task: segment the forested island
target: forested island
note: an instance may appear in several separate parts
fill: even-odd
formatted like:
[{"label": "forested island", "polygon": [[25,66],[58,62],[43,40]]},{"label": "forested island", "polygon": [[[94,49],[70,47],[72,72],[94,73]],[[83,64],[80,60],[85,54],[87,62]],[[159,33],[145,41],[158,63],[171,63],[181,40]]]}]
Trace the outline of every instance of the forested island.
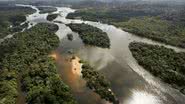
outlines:
[{"label": "forested island", "polygon": [[73,34],[67,34],[67,36],[68,40],[72,41],[74,39]]},{"label": "forested island", "polygon": [[[136,59],[138,61],[139,65],[143,66],[144,68],[150,72],[155,76],[159,78],[163,81],[171,85],[172,85],[172,87],[176,88],[182,91],[184,91],[181,89],[184,89],[185,85],[185,53],[183,52],[178,53],[171,49],[166,48],[162,46],[154,45],[150,45],[145,43],[133,42],[129,45],[129,47],[133,55]],[[185,92],[183,92],[184,93],[185,95]]]},{"label": "forested island", "polygon": [[114,4],[114,6],[107,4],[108,5],[102,3],[95,5],[92,4],[90,7],[84,5],[80,7],[77,11],[68,15],[67,18],[72,19],[81,19],[91,21],[101,22],[109,24],[111,24],[124,30],[125,31],[132,33],[136,35],[149,38],[153,40],[180,47],[185,48],[185,14],[184,5],[168,4],[160,4],[140,3],[132,3]]},{"label": "forested island", "polygon": [[110,88],[110,83],[102,74],[97,71],[86,62],[82,62],[83,66],[82,64],[82,76],[86,81],[86,83],[87,87],[88,87],[95,92],[100,95],[101,98],[106,100],[114,104],[119,104],[119,102],[115,95]]},{"label": "forested island", "polygon": [[[128,42],[121,42],[121,39],[131,40],[136,38],[127,34],[128,38],[121,37],[119,34],[125,33],[120,29],[142,37],[141,39],[137,38],[142,42],[144,37],[160,42],[170,45],[172,45],[176,48],[180,47],[185,48],[185,4],[175,4],[168,2],[161,3],[141,2],[146,0],[141,0],[129,2],[124,2],[127,0],[108,0],[109,2],[105,0],[56,0],[8,0],[8,2],[0,2],[0,40],[2,40],[0,44],[0,104],[19,104],[19,100],[25,99],[25,104],[77,104],[77,101],[83,104],[94,103],[92,104],[107,103],[111,103],[115,104],[124,103],[137,103],[141,101],[150,100],[146,103],[162,102],[176,104],[184,104],[185,86],[185,52],[177,52],[171,49],[156,45],[150,45],[145,43],[135,42],[130,43],[129,48],[133,54],[127,54],[128,50]],[[124,58],[132,58],[132,55],[140,65],[154,76],[174,88],[175,90],[165,86],[160,86],[163,88],[158,88],[154,85],[145,81],[146,79],[139,75],[135,69],[131,69]],[[114,39],[110,52],[101,51],[96,48],[92,50],[84,46],[66,29],[66,25],[70,27],[72,31],[77,32],[84,44],[96,47],[105,48],[111,48],[111,43],[107,33],[96,27],[84,23],[78,24],[73,22],[78,19],[98,22],[98,26],[105,26],[108,30],[110,26],[116,34],[112,35]],[[75,60],[77,62],[72,62],[73,54],[78,54],[93,63],[96,68],[104,70],[98,71],[86,62]],[[40,10],[39,14],[31,15],[26,23],[26,16],[35,12],[33,8],[15,6],[16,3],[20,3],[32,5]],[[72,8],[76,8],[76,12],[68,14],[67,18],[76,20],[68,20],[64,18],[54,21],[58,15],[65,16],[68,12],[72,12]],[[59,28],[60,25],[60,31],[59,35],[67,34],[68,42],[64,36],[61,43],[55,33]],[[24,28],[28,27],[29,21],[32,27],[28,30],[21,32]],[[2,39],[10,34],[14,34],[12,38],[7,39]],[[52,14],[59,8],[59,13]],[[104,76],[105,74],[110,79],[112,83]],[[63,4],[68,1],[73,2],[68,4]],[[47,20],[49,23],[39,23]],[[44,13],[49,14],[46,19]],[[66,65],[68,61],[71,62],[69,66]],[[68,73],[69,69],[72,69],[72,73]],[[54,5],[46,7],[41,5]],[[57,49],[57,54],[52,52]],[[78,80],[84,79],[82,83]],[[67,54],[71,59],[66,58]],[[53,22],[58,24],[48,24]],[[132,64],[137,66],[137,62]],[[65,67],[68,71],[63,71]],[[112,27],[113,24],[117,28]],[[67,84],[69,79],[69,87]],[[84,81],[87,85],[84,86]],[[72,24],[65,24],[70,22]],[[104,23],[109,25],[102,25]],[[117,47],[122,45],[124,47]],[[62,58],[58,56],[63,55]],[[154,91],[152,88],[156,88]],[[71,87],[73,91],[69,88]]]},{"label": "forested island", "polygon": [[49,14],[47,17],[48,22],[49,21],[52,21],[58,17],[58,14]]},{"label": "forested island", "polygon": [[27,23],[26,23],[22,25],[19,25],[22,23],[26,21],[26,15],[31,14],[35,12],[36,11],[32,9],[27,7],[19,7],[12,5],[2,4],[4,5],[0,5],[0,38],[4,38],[6,36],[15,32],[21,31],[23,28],[27,27]]},{"label": "forested island", "polygon": [[97,28],[84,23],[80,24],[70,23],[72,24],[67,24],[67,26],[69,26],[72,30],[73,31],[79,33],[79,35],[82,40],[85,44],[99,47],[104,48],[110,48],[110,40],[107,34],[108,33],[106,33],[101,30]]},{"label": "forested island", "polygon": [[44,7],[41,6],[36,7],[39,9],[41,14],[47,13],[51,13],[57,11],[57,8],[53,7],[46,7],[42,6]]},{"label": "forested island", "polygon": [[1,74],[0,81],[0,102],[3,104],[16,104],[17,97],[19,96],[18,89],[18,82],[20,82],[22,91],[25,93],[26,103],[31,104],[77,104],[73,97],[68,86],[64,84],[57,71],[54,59],[48,56],[51,51],[58,47],[59,41],[58,37],[55,34],[58,28],[58,26],[51,24],[42,23],[35,26],[29,30],[25,31],[26,32],[19,33],[13,36],[13,38],[6,40],[0,44],[0,67],[1,71],[0,76]]}]

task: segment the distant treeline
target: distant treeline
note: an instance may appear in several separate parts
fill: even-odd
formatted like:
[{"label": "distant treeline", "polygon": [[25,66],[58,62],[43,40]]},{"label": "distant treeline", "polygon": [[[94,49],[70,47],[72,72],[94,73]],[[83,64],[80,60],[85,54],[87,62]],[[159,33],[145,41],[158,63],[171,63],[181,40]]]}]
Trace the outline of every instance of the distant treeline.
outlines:
[{"label": "distant treeline", "polygon": [[41,14],[47,13],[51,13],[57,11],[57,8],[53,7],[42,7],[38,6],[37,8],[39,9]]},{"label": "distant treeline", "polygon": [[121,28],[125,31],[131,32],[132,33],[136,35],[145,37],[168,44],[180,47],[185,48],[185,4],[178,4],[153,3],[155,4],[149,3],[143,3],[131,2],[133,3],[113,4],[102,4],[100,5],[102,6],[90,5],[89,7],[82,4],[84,6],[79,6],[80,9],[73,13],[70,13],[67,17],[67,18],[74,19],[81,19],[86,20],[106,23],[114,25]]}]

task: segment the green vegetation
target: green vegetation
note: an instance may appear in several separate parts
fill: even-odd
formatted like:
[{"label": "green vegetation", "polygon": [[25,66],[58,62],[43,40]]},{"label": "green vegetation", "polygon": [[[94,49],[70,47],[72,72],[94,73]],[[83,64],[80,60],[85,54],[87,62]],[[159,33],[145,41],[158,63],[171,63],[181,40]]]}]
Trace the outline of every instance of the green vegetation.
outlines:
[{"label": "green vegetation", "polygon": [[0,45],[0,53],[2,53],[0,57],[0,66],[1,72],[0,81],[1,79],[0,88],[0,101],[4,104],[16,104],[16,100],[18,95],[18,90],[17,86],[18,82],[18,74],[21,79],[22,89],[26,96],[26,102],[29,104],[76,104],[75,100],[73,99],[72,95],[68,86],[63,83],[61,79],[57,73],[55,64],[53,58],[49,57],[49,53],[57,47],[59,43],[58,37],[53,33],[57,31],[57,25],[47,24],[39,24],[28,30],[21,33],[16,34],[13,38],[6,40]]},{"label": "green vegetation", "polygon": [[58,17],[58,14],[49,14],[47,17],[48,22],[49,21],[52,21]]},{"label": "green vegetation", "polygon": [[4,69],[0,71],[0,104],[16,104],[16,99],[18,95],[17,88],[18,84],[17,86],[17,72],[13,70],[10,70]]},{"label": "green vegetation", "polygon": [[[9,5],[0,5],[0,38],[6,37],[5,36],[10,34],[16,32],[20,31],[27,26],[27,23],[23,24],[25,25],[20,26],[20,24],[24,22],[25,20],[26,22],[26,15],[30,14],[36,11],[33,10],[33,9],[25,7],[7,6]],[[12,28],[10,27],[11,25],[12,27]]]},{"label": "green vegetation", "polygon": [[185,48],[185,13],[184,4],[180,5],[172,4],[168,3],[166,4],[162,4],[138,3],[134,2],[132,3],[116,3],[114,4],[92,3],[92,5],[88,4],[81,4],[81,5],[79,10],[73,13],[71,13],[66,17],[71,19],[78,18],[85,20],[94,21],[99,21],[105,23],[111,24],[121,28],[126,31],[132,33],[136,35],[145,37],[161,42],[175,46]]},{"label": "green vegetation", "polygon": [[107,34],[101,30],[95,27],[91,26],[87,24],[81,23],[83,24],[77,24],[71,23],[73,24],[68,24],[68,25],[72,30],[73,31],[79,33],[80,36],[83,42],[88,45],[97,46],[103,48],[109,48],[110,46],[110,40]]},{"label": "green vegetation", "polygon": [[170,49],[160,46],[155,45],[151,45],[143,43],[134,42],[130,44],[129,47],[133,55],[141,66],[142,66],[147,70],[150,72],[155,76],[159,78],[163,81],[171,85],[176,88],[181,89],[185,87],[185,53],[176,53],[174,50]]},{"label": "green vegetation", "polygon": [[134,3],[129,3],[125,2],[125,3],[114,2],[113,4],[111,3],[106,3],[94,1],[88,1],[83,3],[75,5],[74,3],[73,8],[77,8],[78,10],[73,13],[71,13],[66,17],[72,19],[76,18],[80,18],[84,20],[95,21],[97,22],[98,21],[105,23],[112,24],[112,23],[123,22],[127,21],[131,18],[147,16],[157,16],[165,13],[165,11],[163,11],[167,9],[170,10],[174,10],[174,7],[170,8],[169,7],[171,6],[167,5],[155,5],[150,4],[133,2]]},{"label": "green vegetation", "polygon": [[119,102],[114,94],[111,90],[110,88],[110,84],[108,80],[106,80],[106,78],[101,74],[93,69],[89,64],[85,63],[83,63],[82,70],[82,74],[83,78],[87,81],[86,83],[87,87],[88,87],[95,92],[101,96],[101,98],[111,102],[114,104],[119,104]]},{"label": "green vegetation", "polygon": [[126,22],[115,23],[116,26],[120,27],[124,30],[135,34],[141,36],[153,39],[154,40],[166,43],[172,45],[185,48],[185,27],[180,25],[172,25],[172,23],[170,21],[162,20],[158,18],[153,18],[146,17],[142,18],[133,18]]},{"label": "green vegetation", "polygon": [[123,10],[119,9],[118,11],[118,9],[116,10],[112,8],[103,8],[99,9],[91,8],[89,9],[82,9],[73,13],[69,13],[67,17],[69,19],[76,19],[80,18],[81,19],[90,21],[101,22],[111,24],[116,22],[120,22],[127,21],[132,17],[149,16],[155,15],[157,14],[147,13],[146,13],[142,11],[135,11]]},{"label": "green vegetation", "polygon": [[57,8],[53,7],[36,7],[40,10],[40,14],[49,13],[51,13],[57,11]]},{"label": "green vegetation", "polygon": [[56,67],[53,61],[53,59],[46,57],[48,56],[43,56],[33,63],[31,65],[27,71],[23,73],[22,79],[23,87],[24,90],[27,94],[26,98],[28,103],[31,104],[76,104],[76,102],[74,101],[69,89],[69,87],[63,83],[59,75],[57,75]]},{"label": "green vegetation", "polygon": [[67,34],[68,40],[72,41],[73,39],[73,35],[71,34]]}]

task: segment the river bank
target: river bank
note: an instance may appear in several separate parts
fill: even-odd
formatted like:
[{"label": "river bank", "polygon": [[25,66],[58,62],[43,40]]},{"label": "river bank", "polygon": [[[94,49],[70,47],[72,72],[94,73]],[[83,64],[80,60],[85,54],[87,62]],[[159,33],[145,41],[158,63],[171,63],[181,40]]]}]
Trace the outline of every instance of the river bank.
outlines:
[{"label": "river bank", "polygon": [[[163,44],[143,38],[138,37],[123,31],[111,25],[104,24],[96,22],[77,20],[66,19],[67,14],[76,11],[72,9],[64,7],[57,7],[57,12],[53,12],[61,14],[53,21],[59,21],[64,24],[58,23],[54,23],[59,26],[59,30],[56,33],[60,40],[60,44],[57,50],[62,56],[66,54],[70,49],[77,54],[81,59],[86,60],[97,70],[101,72],[110,80],[112,89],[118,97],[121,103],[132,104],[137,104],[138,95],[143,95],[139,98],[142,102],[143,100],[142,104],[148,104],[148,101],[145,101],[145,99],[151,99],[149,104],[183,104],[185,97],[176,90],[163,83],[159,80],[154,77],[143,68],[137,64],[137,61],[133,57],[128,47],[129,43],[133,41],[139,41],[146,42],[152,44],[157,44],[172,48],[178,51],[184,51],[184,50],[174,47]],[[85,23],[96,27],[107,33],[110,39],[111,44],[110,49],[105,49],[94,47],[85,46],[82,42],[77,33],[72,32],[65,24],[69,24],[70,23]],[[80,89],[80,93],[78,87],[73,89],[74,86],[74,82],[79,85],[80,84],[74,77],[74,80],[71,79],[73,74],[67,74],[64,69],[60,68],[59,73],[61,70],[61,75],[63,75],[64,82],[71,82],[67,83],[73,90],[73,93],[80,104],[94,104],[96,103],[101,104],[105,104],[108,102],[103,101],[93,93],[83,87]],[[32,16],[27,20],[30,21],[30,27],[40,22],[46,22],[47,14],[39,14],[37,10],[37,14]],[[69,41],[66,36],[70,33],[72,33],[74,37],[74,41]],[[35,9],[37,8],[34,6],[29,6]],[[72,76],[68,78],[65,74]],[[151,96],[144,96],[149,95]]]}]

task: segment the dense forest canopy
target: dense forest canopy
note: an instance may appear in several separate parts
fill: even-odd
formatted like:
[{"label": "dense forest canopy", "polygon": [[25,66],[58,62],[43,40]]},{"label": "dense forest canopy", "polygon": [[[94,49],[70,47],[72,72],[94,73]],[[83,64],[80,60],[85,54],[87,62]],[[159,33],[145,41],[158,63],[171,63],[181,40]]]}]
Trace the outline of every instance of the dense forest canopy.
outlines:
[{"label": "dense forest canopy", "polygon": [[[160,43],[171,45],[176,48],[180,47],[185,48],[185,0],[0,0],[0,40],[10,34],[14,34],[12,38],[4,40],[0,45],[0,103],[5,104],[15,104],[20,93],[18,90],[19,89],[23,92],[27,104],[77,104],[77,101],[74,99],[69,86],[65,84],[58,73],[55,61],[49,54],[54,50],[59,47],[60,40],[54,33],[60,28],[56,25],[52,24],[54,19],[63,15],[53,13],[58,9],[51,7],[42,7],[42,5],[46,5],[62,7],[66,6],[77,10],[73,13],[68,14],[67,19],[80,19],[89,21],[93,21],[110,25],[113,25],[121,30],[129,32],[135,35],[157,41]],[[145,43],[135,42],[131,42],[129,48],[132,53],[133,57],[137,60],[138,64],[142,66],[154,76],[169,84],[174,88],[185,94],[185,52],[175,52],[174,50],[166,48],[162,46],[154,45],[150,45]],[[79,24],[75,23],[66,24],[62,21],[54,21],[72,29],[71,30],[78,33],[84,44],[95,47],[106,48],[112,58],[119,62],[116,58],[112,51],[120,53],[122,52],[122,47],[111,50],[115,46],[119,46],[113,42],[107,33],[96,27],[83,23]],[[110,90],[111,85],[104,75],[97,71],[87,63],[82,64],[82,78],[86,80],[86,85],[104,100],[118,104],[119,102],[115,94]],[[46,19],[50,21],[49,23],[40,23],[28,30],[21,32],[24,28],[28,27],[28,22],[25,22],[26,21],[26,16],[35,12],[33,9],[26,7],[16,7],[15,3],[31,4],[35,6],[40,10],[40,14],[47,13],[49,14]],[[71,42],[76,42],[76,37],[70,33],[66,35]],[[58,12],[62,14],[63,10]],[[127,50],[129,46],[125,45]],[[24,25],[19,25],[24,22]],[[137,76],[139,74],[134,72]],[[111,41],[113,45],[111,47]],[[102,50],[102,55],[104,54]]]},{"label": "dense forest canopy", "polygon": [[110,48],[110,40],[107,34],[107,33],[104,32],[98,28],[92,26],[87,24],[81,23],[83,24],[78,24],[72,23],[67,25],[71,28],[72,31],[77,32],[84,43],[88,45],[95,46],[103,48]]},{"label": "dense forest canopy", "polygon": [[124,30],[125,31],[144,37],[145,37],[161,42],[175,46],[185,48],[185,5],[183,4],[171,4],[145,3],[139,3],[133,2],[135,3],[127,3],[111,5],[112,4],[104,5],[106,4],[88,5],[89,6],[83,5],[74,5],[74,7],[79,9],[77,11],[68,15],[67,18],[72,19],[80,19],[92,21],[101,22],[109,24],[111,24]]},{"label": "dense forest canopy", "polygon": [[119,102],[115,94],[114,94],[110,88],[110,83],[106,78],[104,75],[97,71],[91,66],[86,62],[83,61],[82,70],[82,76],[86,81],[86,86],[95,92],[100,95],[101,98],[113,103],[114,104],[119,104]]},{"label": "dense forest canopy", "polygon": [[2,38],[10,34],[15,32],[20,31],[28,25],[25,24],[22,26],[19,25],[24,22],[25,20],[26,22],[26,15],[31,14],[35,12],[36,11],[30,8],[24,7],[17,7],[13,5],[2,4],[1,6],[0,4],[0,38]]},{"label": "dense forest canopy", "polygon": [[141,66],[142,66],[147,70],[153,74],[155,76],[159,78],[163,81],[170,84],[175,88],[180,89],[184,88],[185,84],[185,62],[185,53],[183,52],[178,53],[171,49],[166,48],[162,46],[152,45],[147,44],[145,43],[134,42],[130,43],[129,47],[133,55]]},{"label": "dense forest canopy", "polygon": [[68,86],[65,84],[57,73],[56,65],[54,59],[49,56],[50,52],[58,46],[59,42],[58,37],[53,33],[58,30],[58,26],[51,24],[42,23],[44,24],[39,24],[28,30],[24,32],[16,34],[13,38],[6,40],[0,44],[0,67],[1,71],[0,76],[1,74],[0,81],[0,102],[3,104],[16,104],[16,100],[18,96],[18,82],[21,82],[21,88],[25,95],[26,99],[26,103],[31,104],[48,104],[46,103],[53,104],[77,104],[73,97]]}]

